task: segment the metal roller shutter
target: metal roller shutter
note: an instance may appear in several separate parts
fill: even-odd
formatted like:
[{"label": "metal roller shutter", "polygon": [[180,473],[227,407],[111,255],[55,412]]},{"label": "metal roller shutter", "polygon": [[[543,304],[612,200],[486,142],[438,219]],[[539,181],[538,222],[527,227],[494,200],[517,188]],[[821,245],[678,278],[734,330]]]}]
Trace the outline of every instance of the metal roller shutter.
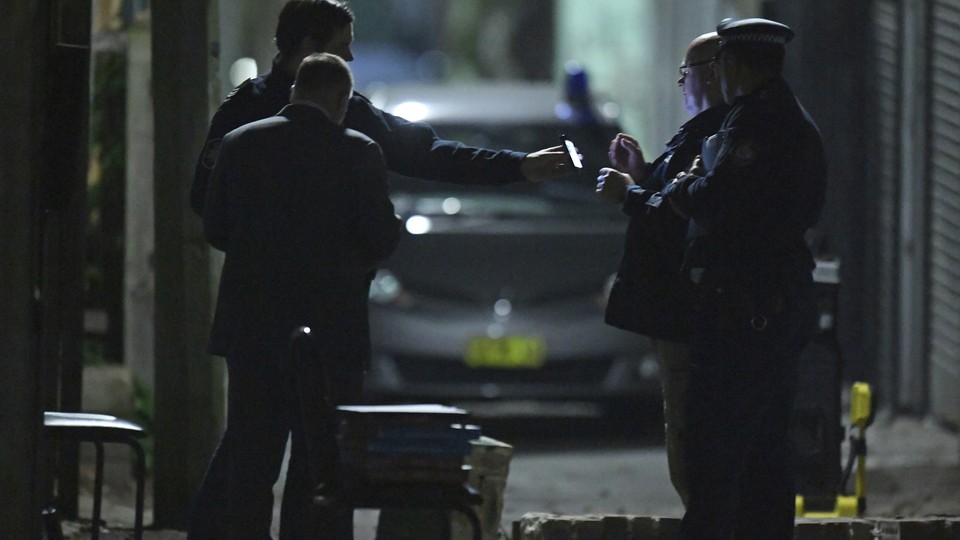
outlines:
[{"label": "metal roller shutter", "polygon": [[936,417],[960,426],[960,0],[936,0],[931,4],[930,97],[929,105],[930,199],[929,245],[928,338],[930,374],[929,383],[931,408]]},{"label": "metal roller shutter", "polygon": [[895,395],[896,364],[899,350],[897,313],[899,270],[899,236],[900,148],[902,77],[901,73],[903,42],[900,3],[894,0],[878,0],[872,3],[873,65],[872,75],[874,91],[871,139],[871,158],[868,162],[876,186],[874,214],[874,248],[871,252],[868,268],[874,268],[877,273],[869,278],[876,297],[876,353],[881,372],[882,394],[889,396]]}]

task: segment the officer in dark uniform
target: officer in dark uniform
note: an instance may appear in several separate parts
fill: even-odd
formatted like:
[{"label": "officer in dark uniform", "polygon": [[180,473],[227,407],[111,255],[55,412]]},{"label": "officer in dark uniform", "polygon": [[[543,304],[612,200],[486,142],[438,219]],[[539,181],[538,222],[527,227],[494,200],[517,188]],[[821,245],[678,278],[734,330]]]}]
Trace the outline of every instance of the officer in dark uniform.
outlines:
[{"label": "officer in dark uniform", "polygon": [[[303,58],[313,52],[328,52],[352,62],[353,14],[345,4],[332,0],[290,0],[280,12],[276,33],[276,44],[279,50],[270,73],[244,82],[228,96],[213,117],[204,148],[197,163],[191,193],[191,206],[202,216],[210,173],[215,162],[221,139],[228,132],[244,124],[274,115],[288,104],[296,70]],[[364,96],[354,93],[350,101],[344,126],[367,135],[381,146],[389,169],[407,176],[447,182],[497,185],[527,180],[540,181],[560,176],[565,173],[564,154],[556,147],[529,154],[506,150],[494,150],[469,147],[455,141],[441,140],[429,125],[407,121],[378,109]]]},{"label": "officer in dark uniform", "polygon": [[697,285],[701,299],[691,341],[691,368],[686,416],[689,441],[690,500],[681,524],[681,540],[741,539],[786,540],[793,537],[795,487],[789,426],[796,381],[795,371],[799,355],[816,328],[812,280],[813,258],[803,236],[817,221],[823,205],[826,183],[825,150],[818,130],[781,76],[785,44],[794,36],[789,27],[766,19],[725,20],[716,28],[723,41],[715,63],[724,97],[731,108],[717,136],[718,150],[705,175],[682,174],[663,190],[662,197],[680,214],[691,218],[691,231],[683,267]]},{"label": "officer in dark uniform", "polygon": [[612,142],[609,155],[613,169],[601,169],[596,191],[605,199],[622,205],[623,212],[630,216],[621,263],[609,296],[605,317],[607,324],[653,338],[660,365],[660,378],[664,404],[666,446],[671,480],[684,505],[688,499],[687,476],[684,461],[685,431],[683,419],[689,374],[689,341],[691,316],[695,305],[695,288],[689,277],[681,273],[688,220],[675,214],[669,204],[663,204],[659,192],[680,173],[689,169],[700,152],[704,140],[717,132],[729,108],[723,101],[719,81],[710,65],[719,48],[720,38],[714,31],[695,38],[687,48],[677,82],[682,91],[685,107],[692,117],[667,144],[663,153],[650,163],[646,162],[636,140],[620,133]]}]

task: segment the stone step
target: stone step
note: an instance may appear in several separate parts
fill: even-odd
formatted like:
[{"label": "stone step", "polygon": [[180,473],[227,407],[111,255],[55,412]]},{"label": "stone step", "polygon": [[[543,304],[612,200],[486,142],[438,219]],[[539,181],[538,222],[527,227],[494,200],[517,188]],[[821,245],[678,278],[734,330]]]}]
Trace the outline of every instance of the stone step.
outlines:
[{"label": "stone step", "polygon": [[[593,516],[574,516],[539,513],[528,513],[513,523],[512,540],[675,540],[681,520],[675,518],[648,516],[615,515]],[[931,517],[926,518],[895,519],[885,518],[797,519],[794,531],[794,540],[960,540],[960,517]]]}]

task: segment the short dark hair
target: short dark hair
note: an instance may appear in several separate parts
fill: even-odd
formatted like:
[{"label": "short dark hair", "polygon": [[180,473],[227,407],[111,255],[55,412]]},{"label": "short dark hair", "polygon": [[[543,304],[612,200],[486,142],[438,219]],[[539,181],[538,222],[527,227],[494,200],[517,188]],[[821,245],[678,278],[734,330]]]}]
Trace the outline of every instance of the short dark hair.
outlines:
[{"label": "short dark hair", "polygon": [[343,2],[332,0],[290,0],[284,6],[279,14],[275,37],[276,45],[282,57],[288,57],[294,53],[304,38],[310,37],[321,43],[328,41],[335,32],[354,21],[354,15],[351,9]]},{"label": "short dark hair", "polygon": [[296,75],[295,86],[298,90],[308,93],[318,92],[323,93],[332,92],[341,97],[350,93],[353,87],[353,79],[352,74],[346,62],[336,55],[328,53],[314,53],[309,55],[301,62]]},{"label": "short dark hair", "polygon": [[780,45],[746,41],[723,41],[717,56],[728,54],[735,57],[740,62],[758,73],[770,76],[780,75],[782,73],[785,53],[784,47]]}]

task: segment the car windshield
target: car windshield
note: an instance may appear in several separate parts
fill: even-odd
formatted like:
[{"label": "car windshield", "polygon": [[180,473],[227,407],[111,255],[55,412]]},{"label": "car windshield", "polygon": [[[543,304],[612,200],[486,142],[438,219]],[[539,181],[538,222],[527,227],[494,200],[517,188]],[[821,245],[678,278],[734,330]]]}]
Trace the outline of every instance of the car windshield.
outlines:
[{"label": "car windshield", "polygon": [[599,168],[607,165],[607,146],[617,132],[616,128],[597,125],[576,125],[553,122],[540,124],[431,124],[441,138],[459,141],[471,146],[522,151],[532,151],[559,145],[559,135],[564,134],[575,143],[583,156],[584,168],[559,179],[540,183],[521,182],[500,186],[482,186],[426,181],[398,176],[391,177],[391,189],[396,210],[402,215],[415,214],[433,216],[484,217],[555,217],[608,216],[619,214],[618,209],[601,201],[594,191]]}]

